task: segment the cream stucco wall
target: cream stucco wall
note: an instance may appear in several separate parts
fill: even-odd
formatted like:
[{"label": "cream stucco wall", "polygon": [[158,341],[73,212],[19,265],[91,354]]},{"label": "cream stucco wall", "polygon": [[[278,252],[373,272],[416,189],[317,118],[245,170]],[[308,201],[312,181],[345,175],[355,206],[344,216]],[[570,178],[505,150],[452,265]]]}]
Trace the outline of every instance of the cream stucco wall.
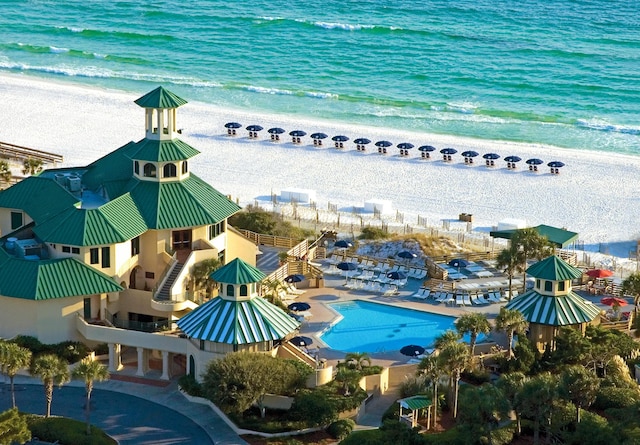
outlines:
[{"label": "cream stucco wall", "polygon": [[11,212],[19,212],[23,213],[23,225],[29,224],[32,220],[24,211],[20,209],[16,209],[0,208],[0,236],[4,236],[18,229],[11,229]]},{"label": "cream stucco wall", "polygon": [[227,238],[227,242],[225,258],[227,263],[236,258],[239,258],[252,266],[256,266],[256,258],[257,246],[253,242],[242,236],[232,230],[226,230]]}]

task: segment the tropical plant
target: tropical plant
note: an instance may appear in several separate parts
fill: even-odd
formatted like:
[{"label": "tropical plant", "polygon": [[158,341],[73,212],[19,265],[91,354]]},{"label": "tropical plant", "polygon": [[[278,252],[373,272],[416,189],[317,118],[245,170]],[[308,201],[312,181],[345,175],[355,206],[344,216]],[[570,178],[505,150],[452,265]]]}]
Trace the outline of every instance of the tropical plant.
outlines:
[{"label": "tropical plant", "polygon": [[516,272],[523,272],[523,268],[526,263],[523,253],[514,246],[516,245],[512,244],[509,248],[504,249],[500,251],[496,259],[496,266],[498,269],[502,269],[508,278],[508,299],[511,300],[513,292],[512,280]]},{"label": "tropical plant", "polygon": [[90,357],[86,357],[75,368],[72,373],[73,378],[84,380],[86,393],[85,417],[86,421],[86,434],[91,435],[90,411],[91,396],[93,388],[94,382],[98,382],[106,380],[109,378],[109,373],[106,366],[95,360]]},{"label": "tropical plant", "polygon": [[346,354],[345,359],[346,363],[353,364],[356,370],[363,370],[365,362],[369,366],[371,366],[371,358],[368,353],[351,352]]},{"label": "tropical plant", "polygon": [[355,370],[344,367],[339,367],[337,371],[335,376],[335,380],[343,385],[344,393],[345,397],[351,395],[354,391],[361,377],[360,373]]},{"label": "tropical plant", "polygon": [[462,372],[468,367],[469,361],[469,350],[466,345],[459,343],[451,343],[444,347],[438,356],[442,362],[444,369],[446,369],[453,386],[450,397],[453,402],[452,416],[456,419],[458,412],[458,403],[459,383]]},{"label": "tropical plant", "polygon": [[43,383],[44,387],[46,402],[46,413],[45,417],[50,417],[51,406],[53,395],[53,389],[55,384],[61,386],[69,381],[70,376],[68,363],[64,360],[52,354],[46,354],[36,357],[33,361],[31,369],[31,374],[40,377]]},{"label": "tropical plant", "polygon": [[513,249],[521,252],[522,267],[523,275],[523,290],[526,290],[526,272],[528,260],[532,258],[539,260],[552,255],[554,250],[547,238],[539,234],[535,228],[526,228],[516,230],[511,239],[511,249]]},{"label": "tropical plant", "polygon": [[263,288],[263,296],[265,297],[272,303],[280,302],[282,293],[286,292],[285,288],[282,282],[277,279],[274,278],[270,279],[262,280],[261,284]]},{"label": "tropical plant", "polygon": [[12,399],[12,407],[16,409],[14,378],[20,370],[29,368],[31,361],[32,355],[31,351],[16,344],[11,342],[0,342],[0,368],[4,374],[8,376],[10,380],[10,387]]},{"label": "tropical plant", "polygon": [[461,394],[460,422],[468,427],[474,433],[474,437],[483,436],[487,438],[488,445],[493,444],[492,432],[497,429],[501,422],[509,418],[509,403],[501,391],[496,386],[486,383],[478,387],[467,387]]},{"label": "tropical plant", "polygon": [[528,379],[522,372],[510,372],[512,373],[502,374],[496,383],[497,388],[501,390],[504,396],[510,404],[516,418],[516,430],[518,435],[521,434],[521,399],[519,395],[525,383]]},{"label": "tropical plant", "polygon": [[444,349],[447,346],[454,343],[458,343],[462,337],[459,332],[450,329],[445,331],[435,338],[434,345],[435,349],[440,350]]},{"label": "tropical plant", "polygon": [[209,297],[215,288],[215,282],[210,277],[211,273],[221,267],[222,263],[216,258],[210,258],[194,264],[191,270],[191,278],[194,284],[194,291],[204,290]]},{"label": "tropical plant", "polygon": [[477,344],[477,338],[479,334],[487,334],[491,331],[491,327],[485,314],[479,313],[470,313],[460,316],[455,322],[455,326],[458,333],[462,335],[469,334],[470,338],[469,344],[470,354],[472,358],[474,357],[476,342]]},{"label": "tropical plant", "polygon": [[9,184],[12,178],[12,173],[9,166],[8,162],[4,160],[0,160],[0,179],[4,182]]},{"label": "tropical plant", "polygon": [[32,158],[28,158],[23,161],[23,166],[22,173],[26,175],[34,175],[40,173],[43,169],[41,160]]},{"label": "tropical plant", "polygon": [[553,403],[557,396],[557,380],[549,374],[540,374],[525,382],[517,397],[523,415],[532,420],[534,427],[534,445],[539,444],[540,429],[543,421],[549,435],[550,431],[551,415],[553,407]]},{"label": "tropical plant", "polygon": [[422,359],[418,366],[417,373],[426,377],[430,380],[432,389],[432,404],[433,408],[432,419],[432,426],[435,428],[437,424],[438,408],[438,389],[440,378],[444,372],[442,368],[442,361],[439,355],[434,355],[432,354]]},{"label": "tropical plant", "polygon": [[634,301],[634,313],[636,320],[638,315],[638,307],[640,304],[640,272],[635,272],[623,280],[621,287],[622,295],[629,295],[633,297]]},{"label": "tropical plant", "polygon": [[523,314],[519,311],[502,307],[496,318],[496,330],[507,333],[509,358],[513,357],[513,338],[516,333],[519,335],[525,332],[529,325]]},{"label": "tropical plant", "polygon": [[561,371],[558,388],[560,397],[573,403],[576,408],[576,422],[580,424],[580,409],[587,408],[595,401],[598,391],[600,385],[600,381],[595,374],[581,366],[569,366]]},{"label": "tropical plant", "polygon": [[32,438],[31,432],[28,426],[26,418],[17,411],[19,410],[15,407],[1,413],[0,414],[0,445],[24,444]]}]

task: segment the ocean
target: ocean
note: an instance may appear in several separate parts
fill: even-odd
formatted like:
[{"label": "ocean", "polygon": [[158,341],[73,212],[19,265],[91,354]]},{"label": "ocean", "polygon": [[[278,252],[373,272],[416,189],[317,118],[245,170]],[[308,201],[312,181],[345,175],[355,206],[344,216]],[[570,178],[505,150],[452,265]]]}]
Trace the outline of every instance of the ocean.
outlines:
[{"label": "ocean", "polygon": [[157,0],[153,1],[4,0],[0,17],[0,71],[142,94],[161,84],[188,100],[214,104],[222,107],[424,132],[640,155],[640,7],[635,0],[529,0],[435,0],[283,1]]}]

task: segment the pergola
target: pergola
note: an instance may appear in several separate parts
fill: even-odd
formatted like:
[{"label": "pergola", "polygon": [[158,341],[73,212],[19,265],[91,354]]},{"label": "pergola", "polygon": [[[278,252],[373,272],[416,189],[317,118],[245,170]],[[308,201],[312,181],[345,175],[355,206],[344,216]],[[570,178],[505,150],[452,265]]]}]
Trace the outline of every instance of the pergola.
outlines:
[{"label": "pergola", "polygon": [[[427,410],[427,429],[429,429],[431,414],[432,401],[428,396],[421,395],[414,396],[398,400],[400,406],[399,415],[399,421],[405,421],[410,423],[412,429],[417,426],[420,410]],[[410,413],[404,414],[405,409],[410,411]]]}]

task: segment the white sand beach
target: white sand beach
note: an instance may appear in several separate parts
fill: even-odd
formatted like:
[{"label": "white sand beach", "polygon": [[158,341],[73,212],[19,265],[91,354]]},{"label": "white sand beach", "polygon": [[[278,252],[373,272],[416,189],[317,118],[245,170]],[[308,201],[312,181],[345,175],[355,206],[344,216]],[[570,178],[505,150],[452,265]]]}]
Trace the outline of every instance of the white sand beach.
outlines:
[{"label": "white sand beach", "polygon": [[[474,228],[485,231],[508,218],[527,220],[528,225],[547,224],[578,232],[587,250],[596,251],[603,242],[609,253],[626,258],[640,236],[637,222],[640,218],[640,157],[533,145],[477,140],[412,132],[396,129],[365,127],[336,122],[306,120],[286,115],[262,115],[199,103],[197,97],[184,97],[189,103],[179,109],[178,126],[184,129],[182,139],[202,152],[191,164],[191,170],[221,191],[247,204],[288,188],[315,189],[318,206],[325,209],[329,201],[343,208],[362,207],[365,200],[380,199],[391,201],[393,209],[405,213],[405,222],[416,221],[418,214],[438,226],[442,219],[454,219],[462,212],[474,215]],[[1,75],[0,86],[3,108],[0,118],[0,141],[58,153],[64,156],[64,166],[85,165],[120,146],[144,137],[143,111],[132,102],[155,87],[133,94],[80,87],[62,83],[48,82],[25,76]],[[451,163],[444,163],[437,151],[431,160],[422,160],[417,149],[411,150],[408,158],[398,157],[398,148],[390,147],[388,156],[380,156],[371,143],[366,154],[356,151],[352,140],[358,137],[366,137],[374,141],[385,139],[395,144],[406,141],[418,146],[428,144],[438,148],[453,147],[459,150]],[[475,166],[466,166],[460,154],[464,150],[520,156],[523,160],[534,157],[544,160],[539,173],[530,173],[522,161],[514,172],[507,169],[503,159],[497,160],[495,168],[485,168],[483,159],[477,157]],[[297,129],[351,137],[344,150],[335,150],[328,138],[323,148],[315,148],[307,135],[298,146],[291,144],[288,132]],[[229,121],[262,125],[265,129],[258,140],[249,140],[243,127],[236,138],[228,137],[223,124]],[[283,127],[286,131],[279,143],[269,141],[266,129],[273,126]],[[550,174],[546,162],[558,160],[566,164],[559,175]]]}]

